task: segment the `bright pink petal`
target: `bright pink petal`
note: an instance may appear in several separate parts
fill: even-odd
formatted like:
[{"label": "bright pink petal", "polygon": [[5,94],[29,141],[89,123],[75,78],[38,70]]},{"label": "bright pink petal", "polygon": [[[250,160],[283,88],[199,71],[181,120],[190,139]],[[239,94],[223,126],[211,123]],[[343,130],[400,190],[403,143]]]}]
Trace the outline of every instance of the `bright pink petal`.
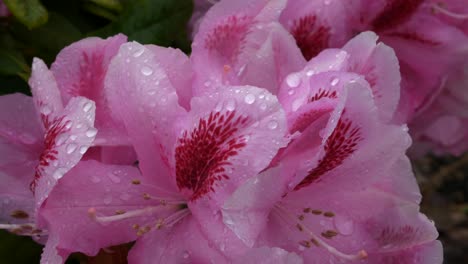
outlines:
[{"label": "bright pink petal", "polygon": [[272,248],[262,247],[260,248],[256,248],[251,250],[244,256],[238,259],[237,259],[232,263],[237,264],[303,264],[303,259],[299,256],[297,254],[288,252],[280,248]]},{"label": "bright pink petal", "polygon": [[98,131],[93,127],[94,121],[94,115],[95,107],[93,102],[81,97],[77,97],[71,99],[63,111],[55,119],[51,120],[45,135],[45,148],[41,154],[39,164],[36,169],[36,173],[32,182],[31,187],[35,194],[36,202],[36,211],[47,198],[59,179],[79,162],[83,155],[92,144]]},{"label": "bright pink petal", "polygon": [[51,65],[51,70],[57,81],[58,87],[61,93],[61,97],[65,105],[72,97],[78,96],[82,96],[96,102],[96,127],[99,131],[97,138],[97,143],[106,145],[111,144],[122,144],[126,143],[127,139],[122,127],[114,121],[109,113],[109,109],[104,91],[104,79],[107,72],[110,61],[118,52],[120,45],[126,42],[126,36],[120,34],[113,37],[102,39],[94,37],[81,40],[63,49],[57,56],[56,61]]},{"label": "bright pink petal", "polygon": [[51,71],[48,69],[46,64],[40,59],[34,58],[32,66],[32,71],[29,83],[37,111],[43,123],[44,128],[48,129],[52,122],[59,114],[63,110],[63,105],[59,89],[58,89],[56,81]]},{"label": "bright pink petal", "polygon": [[144,193],[148,192],[148,187],[131,183],[142,178],[137,168],[129,166],[107,165],[94,161],[82,161],[65,175],[50,194],[46,204],[41,209],[41,216],[51,236],[57,239],[56,244],[52,247],[73,252],[79,251],[89,255],[96,255],[100,249],[119,244],[129,242],[137,238],[137,231],[132,226],[136,224],[142,224],[138,218],[132,217],[117,221],[100,221],[95,217],[110,216],[116,216],[133,210],[142,209],[150,205],[144,205],[149,202],[144,199]]},{"label": "bright pink petal", "polygon": [[262,89],[247,86],[221,87],[220,92],[207,96],[193,98],[191,111],[182,128],[183,132],[179,136],[175,151],[177,184],[180,190],[187,195],[189,199],[195,202],[200,198],[208,196],[211,203],[221,205],[228,196],[243,182],[249,178],[254,176],[266,167],[278,150],[288,142],[285,115],[275,96]]},{"label": "bright pink petal", "polygon": [[136,242],[129,254],[128,259],[130,263],[150,264],[155,263],[219,263],[228,263],[224,256],[213,247],[205,238],[201,233],[198,224],[189,216],[168,230],[164,229],[160,230],[156,230],[146,234]]},{"label": "bright pink petal", "polygon": [[400,84],[401,78],[400,76],[398,60],[393,49],[382,43],[377,43],[378,37],[374,32],[364,32],[349,41],[342,49],[346,51],[350,54],[349,61],[349,71],[357,73],[364,76],[371,88],[381,117],[384,121],[388,121],[392,119],[393,115],[397,108],[400,97]]},{"label": "bright pink petal", "polygon": [[136,151],[143,175],[151,182],[155,181],[165,190],[176,190],[175,181],[170,170],[174,166],[173,151],[176,140],[176,129],[174,123],[187,112],[179,105],[177,92],[170,80],[166,71],[156,59],[166,55],[154,55],[160,49],[151,49],[134,42],[122,45],[118,55],[114,59],[111,64],[106,79],[106,90],[110,106],[115,116],[125,124],[126,130]]}]

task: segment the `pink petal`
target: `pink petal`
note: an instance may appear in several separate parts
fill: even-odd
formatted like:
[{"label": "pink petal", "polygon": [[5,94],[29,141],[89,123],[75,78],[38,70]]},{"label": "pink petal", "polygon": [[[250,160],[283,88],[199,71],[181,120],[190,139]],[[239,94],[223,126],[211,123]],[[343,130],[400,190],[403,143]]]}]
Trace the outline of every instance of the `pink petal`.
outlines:
[{"label": "pink petal", "polygon": [[61,98],[60,92],[52,72],[48,69],[46,64],[40,59],[34,58],[32,66],[32,71],[29,83],[37,111],[42,121],[45,128],[48,129],[52,120],[56,118],[63,109],[63,104]]},{"label": "pink petal", "polygon": [[59,179],[79,162],[83,155],[91,145],[96,135],[97,131],[93,126],[94,122],[94,115],[95,107],[93,102],[82,97],[77,97],[71,99],[61,114],[51,121],[45,136],[45,148],[41,155],[39,164],[36,170],[36,174],[31,185],[32,189],[35,193],[36,203],[36,211],[42,204],[47,198]]},{"label": "pink petal", "polygon": [[146,47],[153,52],[155,59],[161,66],[165,71],[172,85],[176,90],[179,99],[178,101],[181,106],[188,110],[190,106],[190,101],[192,97],[192,80],[193,76],[191,63],[188,57],[183,52],[178,49],[169,48],[165,48],[154,45],[147,45]]},{"label": "pink petal", "polygon": [[128,242],[137,239],[137,232],[132,226],[142,220],[134,217],[112,222],[100,222],[89,214],[90,210],[94,210],[95,216],[115,216],[118,211],[122,212],[145,208],[147,202],[142,195],[148,191],[148,187],[131,183],[141,178],[139,171],[135,168],[130,166],[107,165],[94,161],[82,161],[65,175],[50,194],[48,199],[40,211],[44,224],[52,237],[56,237],[57,241],[53,247],[73,252],[79,251],[91,256],[97,254],[101,248]]},{"label": "pink petal", "polygon": [[176,139],[176,129],[174,123],[185,114],[185,110],[179,105],[177,92],[164,69],[157,59],[164,55],[155,55],[156,49],[151,49],[135,42],[122,45],[118,55],[114,59],[111,64],[106,79],[106,90],[110,106],[115,116],[125,124],[126,130],[136,151],[143,175],[151,182],[156,180],[161,187],[166,190],[176,190],[174,178],[169,177],[171,173],[170,168],[174,167],[173,150]]},{"label": "pink petal", "polygon": [[288,72],[297,70],[303,66],[304,61],[292,38],[276,21],[286,1],[244,0],[242,1],[223,1],[211,8],[206,15],[194,40],[191,57],[196,73],[195,80],[194,93],[198,95],[212,91],[217,88],[219,84],[242,85],[254,85],[265,88],[275,93],[282,79]]},{"label": "pink petal", "polygon": [[[221,205],[224,201],[239,185],[250,177],[254,176],[266,167],[278,150],[288,142],[285,115],[276,98],[263,89],[247,86],[224,87],[217,93],[202,97],[195,97],[192,101],[192,110],[183,125],[175,150],[177,186],[193,201],[205,196],[209,197],[210,203]],[[207,166],[206,161],[211,161]]]},{"label": "pink petal", "polygon": [[300,264],[304,263],[302,258],[298,254],[288,252],[280,248],[272,248],[262,247],[260,248],[256,248],[249,251],[246,255],[241,258],[237,259],[232,263],[236,264]]},{"label": "pink petal", "polygon": [[226,258],[215,249],[211,245],[200,232],[198,224],[189,216],[170,229],[155,230],[146,234],[136,242],[129,254],[128,259],[130,263],[151,264],[156,262],[167,263],[178,263],[182,264],[187,263],[227,263]]},{"label": "pink petal", "polygon": [[9,95],[0,96],[0,155],[2,158],[0,161],[0,167],[9,163],[18,163],[24,161],[30,161],[36,159],[42,148],[42,126],[39,121],[33,102],[32,98],[22,94],[11,94]]},{"label": "pink petal", "polygon": [[99,131],[97,138],[98,144],[124,144],[127,140],[122,127],[113,120],[104,94],[104,79],[107,72],[110,61],[118,52],[120,45],[126,42],[126,36],[120,34],[113,37],[102,39],[94,37],[81,40],[72,44],[61,51],[57,56],[56,61],[51,65],[51,70],[57,81],[58,87],[61,93],[61,98],[65,104],[73,97],[78,96],[82,96],[87,98],[96,102],[96,127]]},{"label": "pink petal", "polygon": [[370,255],[368,259],[368,263],[384,263],[388,262],[390,263],[394,262],[404,264],[414,264],[412,263],[421,264],[439,264],[443,263],[443,250],[442,245],[440,241],[434,241],[402,251],[388,253],[384,254]]},{"label": "pink petal", "polygon": [[391,120],[396,109],[399,101],[400,82],[401,78],[400,76],[398,60],[393,49],[382,43],[377,43],[378,37],[374,32],[364,32],[350,40],[342,49],[346,51],[350,54],[349,61],[349,70],[364,76],[366,80],[370,85],[382,120],[387,121]]}]

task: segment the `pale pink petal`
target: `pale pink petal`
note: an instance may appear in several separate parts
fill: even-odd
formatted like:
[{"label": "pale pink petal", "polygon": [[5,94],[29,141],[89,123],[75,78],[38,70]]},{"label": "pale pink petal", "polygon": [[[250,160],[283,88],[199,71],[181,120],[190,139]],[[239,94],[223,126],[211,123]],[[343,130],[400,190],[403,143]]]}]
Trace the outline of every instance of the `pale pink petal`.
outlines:
[{"label": "pale pink petal", "polygon": [[[110,246],[129,242],[137,238],[137,230],[133,229],[133,224],[143,224],[138,217],[128,217],[121,220],[111,221],[100,220],[100,217],[115,217],[134,210],[143,209],[151,206],[150,201],[144,200],[144,193],[147,193],[150,187],[133,183],[141,178],[138,169],[130,166],[107,165],[94,161],[82,161],[65,175],[50,194],[48,200],[40,210],[42,219],[52,237],[56,237],[58,242],[52,247],[74,252],[78,251],[91,256],[97,254],[101,248],[105,248]],[[146,218],[148,215],[142,214]]]},{"label": "pale pink petal", "polygon": [[39,164],[36,169],[36,173],[32,182],[31,187],[35,194],[36,202],[35,206],[37,210],[47,198],[59,179],[79,162],[83,155],[92,144],[98,131],[93,127],[95,106],[93,102],[82,97],[76,97],[71,99],[63,111],[52,120],[46,132],[45,139],[45,148],[41,154]]},{"label": "pale pink petal", "polygon": [[[262,0],[243,0],[241,1],[223,1],[216,5],[208,11],[193,42],[191,58],[196,72],[195,79],[194,93],[198,95],[211,92],[221,84],[240,85],[255,85],[269,90],[275,93],[284,75],[291,71],[298,70],[305,63],[291,36],[276,22],[281,11],[285,4],[283,0],[266,1]],[[289,56],[286,61],[285,56]]]},{"label": "pale pink petal", "polygon": [[382,175],[396,159],[404,154],[410,143],[406,126],[400,126],[388,125],[379,120],[378,110],[372,100],[371,89],[364,83],[358,80],[342,84],[344,88],[339,94],[337,106],[332,114],[326,127],[321,131],[323,148],[319,153],[316,159],[311,159],[306,166],[301,168],[308,168],[304,172],[306,176],[300,180],[298,177],[295,181],[301,181],[295,188],[296,190],[310,185],[310,190],[317,188],[335,190],[336,188],[351,189],[361,188],[371,183]]},{"label": "pale pink petal", "polygon": [[288,142],[285,115],[275,96],[262,89],[249,86],[222,87],[218,93],[207,96],[193,98],[191,110],[178,139],[175,152],[176,158],[176,173],[178,187],[193,202],[202,197],[209,197],[209,202],[220,206],[229,195],[243,182],[249,178],[254,176],[266,167],[280,148],[285,146]]},{"label": "pale pink petal", "polygon": [[147,264],[160,263],[178,263],[182,264],[197,263],[228,263],[224,256],[213,247],[200,232],[198,224],[194,221],[192,217],[188,216],[170,229],[155,230],[146,234],[136,242],[129,254],[128,259],[129,263]]},{"label": "pale pink petal", "polygon": [[276,203],[286,191],[288,182],[287,171],[282,168],[272,168],[250,179],[235,191],[222,207],[223,222],[228,227],[249,247],[253,247],[259,233],[264,229],[267,224],[270,212]]},{"label": "pale pink petal", "polygon": [[58,264],[65,263],[67,257],[73,252],[61,250],[57,248],[59,241],[57,236],[53,235],[52,235],[48,237],[47,242],[44,248],[43,249],[43,254],[42,252],[40,263],[43,264]]},{"label": "pale pink petal", "polygon": [[350,54],[349,61],[349,71],[363,75],[371,87],[381,118],[385,121],[391,120],[397,108],[400,96],[399,94],[401,77],[400,76],[398,60],[393,49],[382,43],[377,43],[378,37],[374,32],[364,32],[350,40],[342,49]]},{"label": "pale pink petal", "polygon": [[74,43],[62,50],[57,56],[56,61],[51,65],[51,70],[56,80],[64,105],[73,97],[78,96],[82,96],[96,102],[96,127],[99,131],[97,138],[98,144],[124,144],[128,141],[124,132],[121,124],[117,124],[109,113],[109,109],[104,91],[104,79],[107,72],[110,61],[118,52],[120,45],[126,42],[127,37],[121,34],[105,39],[94,37],[84,39]]},{"label": "pale pink petal", "polygon": [[174,154],[173,154],[177,131],[175,125],[176,121],[187,113],[178,103],[178,95],[165,70],[157,60],[163,55],[154,55],[158,50],[148,48],[135,42],[122,45],[118,54],[111,63],[106,80],[106,91],[113,114],[125,124],[126,130],[136,151],[143,175],[152,182],[156,180],[161,187],[166,190],[175,190],[175,178],[170,177],[171,173],[170,168],[174,167]]},{"label": "pale pink petal", "polygon": [[368,263],[389,263],[414,264],[443,264],[443,250],[442,245],[440,241],[433,241],[428,243],[418,246],[413,247],[406,250],[395,252],[380,254],[370,254],[368,259]]},{"label": "pale pink petal", "polygon": [[32,71],[29,83],[38,115],[41,119],[43,124],[46,129],[50,126],[53,119],[55,119],[63,108],[63,104],[57,84],[52,72],[48,69],[46,64],[40,59],[34,58],[32,66]]},{"label": "pale pink petal", "polygon": [[192,82],[193,76],[191,63],[188,57],[182,51],[178,49],[168,48],[164,48],[159,46],[153,45],[146,45],[146,49],[147,48],[152,51],[155,57],[155,61],[160,64],[165,71],[172,85],[175,89],[177,93],[179,99],[178,101],[181,106],[188,110],[190,106],[190,101],[192,97]]},{"label": "pale pink petal", "polygon": [[0,167],[6,164],[37,159],[37,155],[42,149],[42,138],[43,129],[36,112],[32,98],[22,94],[11,94],[9,95],[0,96],[0,155],[2,158],[0,161]]},{"label": "pale pink petal", "polygon": [[302,258],[298,254],[288,252],[280,248],[274,248],[263,247],[259,248],[255,248],[251,250],[244,256],[238,259],[237,259],[232,263],[236,264],[300,264],[304,263]]}]

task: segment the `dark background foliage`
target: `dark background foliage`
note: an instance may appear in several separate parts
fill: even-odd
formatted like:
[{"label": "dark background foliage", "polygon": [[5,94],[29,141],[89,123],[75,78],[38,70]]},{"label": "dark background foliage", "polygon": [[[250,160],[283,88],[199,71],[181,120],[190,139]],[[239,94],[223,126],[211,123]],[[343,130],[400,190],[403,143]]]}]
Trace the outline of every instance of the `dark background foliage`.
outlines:
[{"label": "dark background foliage", "polygon": [[[130,40],[135,40],[141,43],[175,47],[190,53],[190,43],[187,32],[187,23],[191,15],[193,6],[192,0],[21,0],[3,0],[13,15],[6,17],[0,17],[0,95],[17,92],[30,94],[27,83],[30,73],[30,66],[33,57],[39,57],[50,64],[60,50],[71,43],[88,36],[106,37],[121,32],[127,35]],[[430,155],[414,162],[415,173],[424,196],[422,211],[436,222],[444,245],[445,255],[445,263],[468,263],[468,194],[468,179],[464,176],[468,171],[468,155],[457,158],[453,157],[435,157]],[[27,237],[16,236],[0,230],[0,263],[39,263],[42,247]],[[73,254],[66,263],[126,263],[126,255],[132,244],[128,244],[110,248],[92,259],[79,253]]]}]

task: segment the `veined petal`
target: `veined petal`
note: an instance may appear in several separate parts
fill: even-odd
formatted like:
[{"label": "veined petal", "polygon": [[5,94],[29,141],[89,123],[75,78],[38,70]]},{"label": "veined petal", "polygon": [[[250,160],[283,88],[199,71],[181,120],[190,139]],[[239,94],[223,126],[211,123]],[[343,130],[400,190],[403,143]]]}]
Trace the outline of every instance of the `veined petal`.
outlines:
[{"label": "veined petal", "polygon": [[248,86],[222,87],[217,93],[207,96],[193,98],[191,110],[177,141],[175,151],[177,184],[180,190],[186,194],[190,200],[195,201],[205,196],[209,196],[210,203],[221,205],[224,201],[241,183],[265,169],[279,149],[288,143],[285,115],[275,96],[271,95],[266,90]]},{"label": "veined petal", "polygon": [[94,123],[94,116],[95,106],[93,102],[82,97],[76,97],[71,99],[63,111],[55,119],[51,120],[45,135],[45,148],[40,157],[39,164],[36,169],[36,173],[31,184],[31,189],[34,191],[36,200],[36,212],[47,198],[59,179],[79,162],[83,155],[92,144],[97,132],[93,125]]},{"label": "veined petal", "polygon": [[179,105],[177,92],[170,80],[166,71],[158,60],[166,55],[155,55],[160,49],[151,49],[135,42],[122,45],[118,54],[111,63],[106,80],[106,91],[110,106],[116,117],[124,123],[128,134],[137,154],[143,175],[148,178],[151,183],[156,179],[162,189],[175,191],[175,180],[170,169],[174,167],[173,150],[176,139],[176,122],[187,113],[185,109]]},{"label": "veined petal", "polygon": [[120,46],[127,41],[126,36],[120,34],[106,39],[94,37],[84,39],[72,44],[61,51],[52,65],[51,70],[56,80],[64,105],[72,98],[80,95],[96,102],[96,127],[99,131],[96,143],[100,145],[128,144],[128,140],[124,132],[123,125],[116,122],[109,113],[110,111],[105,95],[104,88],[104,79],[111,60],[118,52]]},{"label": "veined petal", "polygon": [[59,114],[63,110],[63,105],[60,93],[55,79],[52,72],[48,69],[46,64],[40,59],[34,58],[33,60],[31,78],[30,76],[29,83],[33,97],[33,98],[37,111],[45,129],[49,128],[52,122]]}]

